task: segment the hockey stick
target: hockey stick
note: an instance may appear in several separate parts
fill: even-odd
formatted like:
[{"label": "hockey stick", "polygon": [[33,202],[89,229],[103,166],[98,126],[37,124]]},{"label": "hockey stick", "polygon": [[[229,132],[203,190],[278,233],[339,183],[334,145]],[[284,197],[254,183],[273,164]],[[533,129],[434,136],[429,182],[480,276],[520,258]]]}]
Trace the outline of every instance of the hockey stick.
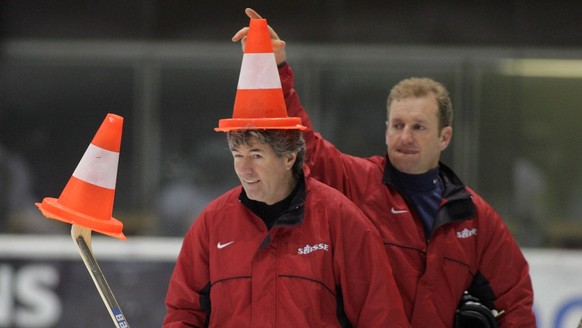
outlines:
[{"label": "hockey stick", "polygon": [[77,246],[81,255],[83,261],[92,278],[107,309],[117,328],[130,328],[106,280],[104,275],[99,266],[92,252],[91,241],[91,229],[74,224],[72,224],[71,235]]}]

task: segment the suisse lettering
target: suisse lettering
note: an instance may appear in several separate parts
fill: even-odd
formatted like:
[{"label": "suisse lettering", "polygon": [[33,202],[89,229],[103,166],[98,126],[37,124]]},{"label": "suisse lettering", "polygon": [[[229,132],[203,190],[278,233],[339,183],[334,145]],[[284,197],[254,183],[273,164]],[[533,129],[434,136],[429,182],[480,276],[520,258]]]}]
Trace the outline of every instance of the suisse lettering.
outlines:
[{"label": "suisse lettering", "polygon": [[298,253],[299,255],[303,255],[308,254],[314,251],[320,250],[329,251],[329,245],[324,243],[318,243],[320,244],[310,245],[309,244],[301,248],[298,248]]}]

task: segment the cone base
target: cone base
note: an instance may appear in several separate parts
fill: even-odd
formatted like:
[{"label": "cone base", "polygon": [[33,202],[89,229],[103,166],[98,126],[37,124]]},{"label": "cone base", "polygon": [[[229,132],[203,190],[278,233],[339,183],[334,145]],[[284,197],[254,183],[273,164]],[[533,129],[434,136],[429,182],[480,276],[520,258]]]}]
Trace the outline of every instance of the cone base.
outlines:
[{"label": "cone base", "polygon": [[301,124],[301,118],[297,117],[289,117],[285,118],[266,118],[242,119],[240,118],[224,119],[219,120],[219,126],[213,130],[217,131],[224,132],[234,130],[277,129],[289,129],[304,130],[307,128]]},{"label": "cone base", "polygon": [[66,223],[75,224],[86,227],[97,232],[119,239],[125,240],[126,238],[122,231],[123,225],[120,221],[112,217],[108,220],[104,220],[88,216],[84,214],[63,206],[58,203],[58,199],[48,197],[43,199],[42,203],[35,203],[45,217],[58,220]]}]

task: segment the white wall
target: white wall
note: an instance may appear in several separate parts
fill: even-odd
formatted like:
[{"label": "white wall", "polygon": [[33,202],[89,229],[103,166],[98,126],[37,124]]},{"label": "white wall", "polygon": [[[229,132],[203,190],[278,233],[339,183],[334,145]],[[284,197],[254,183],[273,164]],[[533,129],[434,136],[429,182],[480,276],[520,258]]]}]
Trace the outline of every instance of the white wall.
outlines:
[{"label": "white wall", "polygon": [[582,250],[561,250],[527,249],[523,251],[529,263],[534,289],[534,310],[537,316],[538,326],[542,328],[575,328],[582,318]]},{"label": "white wall", "polygon": [[[73,242],[68,236],[30,236],[0,235],[0,327],[21,327],[68,326],[71,314],[78,316],[75,320],[91,317],[91,323],[102,322],[109,324],[110,319],[84,266]],[[163,318],[165,288],[182,242],[181,238],[143,238],[131,237],[123,241],[94,234],[92,243],[94,253],[130,325],[141,327],[159,327]],[[535,310],[540,328],[575,328],[582,317],[582,251],[535,249],[525,249],[524,253],[530,264],[535,296]],[[148,281],[156,281],[157,288],[147,287]],[[82,298],[75,292],[79,288],[85,290]],[[95,310],[87,316],[88,309]]]}]

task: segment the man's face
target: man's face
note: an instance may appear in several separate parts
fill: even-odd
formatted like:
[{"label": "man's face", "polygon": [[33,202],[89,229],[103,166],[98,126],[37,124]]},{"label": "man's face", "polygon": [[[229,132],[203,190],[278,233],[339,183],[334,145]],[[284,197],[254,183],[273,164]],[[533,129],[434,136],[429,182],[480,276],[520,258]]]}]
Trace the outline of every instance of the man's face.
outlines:
[{"label": "man's face", "polygon": [[452,128],[448,126],[439,131],[438,108],[436,98],[432,95],[420,98],[407,98],[392,102],[387,123],[386,134],[386,140],[388,156],[393,166],[401,172],[411,174],[423,174],[436,167],[440,158],[440,154],[448,145],[452,136]]},{"label": "man's face", "polygon": [[255,140],[250,142],[248,146],[242,145],[232,151],[235,171],[249,199],[266,203],[270,205],[282,200],[290,194],[294,186],[294,180],[292,174],[292,167],[296,157],[296,153],[286,156],[278,157],[269,144],[261,144]]}]

